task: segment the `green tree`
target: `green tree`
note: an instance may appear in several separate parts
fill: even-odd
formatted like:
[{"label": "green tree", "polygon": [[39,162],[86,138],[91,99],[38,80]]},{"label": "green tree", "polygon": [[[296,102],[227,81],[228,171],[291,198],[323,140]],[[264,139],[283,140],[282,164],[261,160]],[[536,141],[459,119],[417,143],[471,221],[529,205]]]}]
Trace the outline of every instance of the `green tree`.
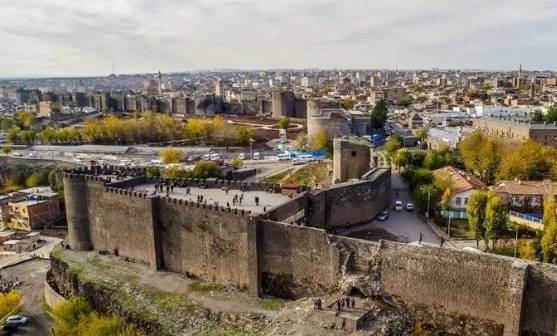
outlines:
[{"label": "green tree", "polygon": [[399,103],[400,105],[407,108],[408,107],[412,104],[413,100],[411,96],[407,95],[405,95],[400,98]]},{"label": "green tree", "polygon": [[535,110],[531,117],[531,122],[534,123],[543,123],[544,121],[544,117],[541,111],[539,110]]},{"label": "green tree", "polygon": [[282,117],[278,122],[278,128],[281,129],[287,129],[290,124],[290,119],[287,117]]},{"label": "green tree", "polygon": [[399,149],[403,148],[403,139],[399,136],[395,134],[393,134],[389,140],[385,143],[384,148],[391,158],[394,158]]},{"label": "green tree", "polygon": [[16,143],[19,137],[21,131],[19,127],[15,126],[16,127],[13,127],[8,131],[7,138],[10,143]]},{"label": "green tree", "polygon": [[160,168],[156,166],[150,166],[146,168],[146,176],[149,177],[156,177],[160,176]]},{"label": "green tree", "polygon": [[503,180],[539,180],[550,179],[553,174],[553,167],[557,160],[557,149],[529,140],[522,143],[516,148],[503,155],[501,161],[497,177]]},{"label": "green tree", "polygon": [[209,161],[199,161],[195,166],[193,172],[193,177],[196,178],[204,178],[221,177],[221,173],[215,162]]},{"label": "green tree", "polygon": [[40,185],[42,181],[42,176],[36,173],[34,173],[28,177],[27,178],[25,182],[25,186],[29,188],[34,187],[36,187]]},{"label": "green tree", "polygon": [[411,154],[409,150],[398,150],[394,159],[395,160],[393,160],[397,168],[406,167],[406,165],[410,162]]},{"label": "green tree", "polygon": [[420,168],[415,170],[411,179],[410,183],[413,190],[417,189],[418,187],[422,185],[433,184],[435,179],[432,171],[424,168]]},{"label": "green tree", "polygon": [[7,145],[2,147],[2,151],[4,154],[8,154],[12,152],[13,149],[12,146]]},{"label": "green tree", "polygon": [[468,222],[468,228],[470,232],[474,235],[476,242],[476,246],[479,250],[479,240],[484,237],[485,232],[484,225],[486,217],[486,207],[488,199],[487,195],[484,191],[479,191],[472,194],[469,199],[466,209]]},{"label": "green tree", "polygon": [[557,254],[557,220],[556,216],[552,216],[548,221],[548,224],[544,226],[544,229],[540,243],[541,251],[543,258],[544,262],[550,262],[555,263]]},{"label": "green tree", "polygon": [[238,144],[244,146],[248,145],[250,141],[253,137],[253,130],[251,127],[244,125],[236,125],[235,128],[236,139]]},{"label": "green tree", "polygon": [[386,102],[383,100],[379,100],[375,105],[371,113],[370,119],[371,127],[375,129],[378,129],[383,128],[386,121],[388,117],[388,108]]},{"label": "green tree", "polygon": [[485,216],[485,233],[486,247],[489,251],[489,246],[488,242],[491,241],[492,243],[492,250],[495,250],[497,240],[508,228],[508,211],[504,203],[501,198],[494,193],[488,193],[488,200],[486,205]]},{"label": "green tree", "polygon": [[74,336],[77,334],[77,330],[81,317],[93,312],[93,310],[84,298],[78,296],[74,296],[67,301],[59,305],[53,309],[52,313],[54,321],[54,334],[58,336]]},{"label": "green tree", "polygon": [[553,106],[548,108],[547,112],[544,117],[544,121],[549,123],[553,123],[557,121],[557,107]]},{"label": "green tree", "polygon": [[421,141],[424,141],[428,136],[429,129],[425,127],[421,128],[416,131],[416,136],[420,138]]}]

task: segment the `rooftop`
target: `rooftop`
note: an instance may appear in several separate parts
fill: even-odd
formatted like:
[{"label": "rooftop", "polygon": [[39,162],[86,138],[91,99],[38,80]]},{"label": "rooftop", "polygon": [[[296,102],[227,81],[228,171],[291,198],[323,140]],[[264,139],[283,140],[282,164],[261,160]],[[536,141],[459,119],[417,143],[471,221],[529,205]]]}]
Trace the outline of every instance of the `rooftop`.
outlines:
[{"label": "rooftop", "polygon": [[525,127],[531,129],[552,129],[557,130],[557,125],[556,123],[552,124],[542,124],[538,123],[534,124],[516,119],[504,118],[497,118],[485,117],[487,118],[482,118],[477,120],[483,121],[487,121],[514,126]]},{"label": "rooftop", "polygon": [[549,181],[525,181],[516,180],[512,181],[502,181],[493,188],[499,193],[506,193],[512,195],[547,195],[545,194],[553,195],[557,195],[557,182]]},{"label": "rooftop", "polygon": [[[187,187],[176,187],[167,195],[173,198],[196,202],[198,196],[203,196],[203,200],[208,204],[234,208],[242,210],[250,211],[255,214],[259,214],[269,210],[290,200],[290,198],[281,194],[262,191],[241,191],[237,189],[229,189],[229,190],[218,188],[210,188],[206,189],[197,187],[190,187],[190,193],[187,195]],[[154,183],[147,183],[134,186],[134,191],[143,192],[150,194],[155,191]],[[233,199],[235,195],[243,195],[243,200],[241,204],[233,204]],[[162,193],[157,193],[157,195],[167,196],[166,190]],[[259,197],[259,205],[255,204],[255,197]]]},{"label": "rooftop", "polygon": [[453,183],[452,189],[453,193],[458,193],[470,190],[482,190],[487,188],[487,186],[475,176],[471,174],[451,166],[445,166],[445,167],[435,170],[434,173],[435,176],[446,176],[450,177]]}]

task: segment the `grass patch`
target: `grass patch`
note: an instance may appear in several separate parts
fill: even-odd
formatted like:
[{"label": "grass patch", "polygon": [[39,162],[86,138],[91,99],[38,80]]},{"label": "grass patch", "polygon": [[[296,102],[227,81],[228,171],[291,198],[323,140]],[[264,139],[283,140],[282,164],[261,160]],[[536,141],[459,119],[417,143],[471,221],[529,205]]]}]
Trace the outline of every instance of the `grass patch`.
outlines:
[{"label": "grass patch", "polygon": [[278,310],[284,307],[286,303],[287,302],[283,299],[277,298],[264,298],[259,300],[259,305],[263,308],[269,310]]},{"label": "grass patch", "polygon": [[287,179],[301,185],[329,184],[328,167],[328,163],[316,163],[314,164],[309,164],[301,168],[292,174]]},{"label": "grass patch", "polygon": [[263,179],[262,182],[272,184],[278,184],[291,173],[293,169],[288,169],[278,174],[277,174],[269,176]]},{"label": "grass patch", "polygon": [[206,293],[220,290],[223,287],[217,283],[211,282],[206,282],[196,281],[188,285],[190,290],[198,292]]},{"label": "grass patch", "polygon": [[99,271],[103,272],[107,272],[111,270],[111,266],[106,263],[97,256],[92,256],[94,257],[88,257],[87,260],[88,263]]}]

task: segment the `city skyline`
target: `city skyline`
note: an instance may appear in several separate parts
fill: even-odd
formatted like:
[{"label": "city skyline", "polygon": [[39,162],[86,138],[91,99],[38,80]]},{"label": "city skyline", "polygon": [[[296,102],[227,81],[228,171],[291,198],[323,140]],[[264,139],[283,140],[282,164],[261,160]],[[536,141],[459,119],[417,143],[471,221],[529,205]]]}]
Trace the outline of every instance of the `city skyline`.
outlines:
[{"label": "city skyline", "polygon": [[1,50],[0,77],[101,76],[110,74],[115,66],[115,73],[143,73],[192,71],[206,69],[335,69],[432,69],[462,69],[514,70],[521,62],[526,70],[551,70],[557,67],[556,51],[557,33],[551,25],[557,17],[557,5],[545,0],[526,3],[519,1],[454,1],[449,4],[442,1],[387,1],[338,3],[330,1],[281,1],[272,3],[255,0],[227,1],[167,1],[159,5],[141,0],[96,1],[92,3],[51,0],[41,2],[0,0],[3,10],[0,14],[0,36],[6,47]]}]

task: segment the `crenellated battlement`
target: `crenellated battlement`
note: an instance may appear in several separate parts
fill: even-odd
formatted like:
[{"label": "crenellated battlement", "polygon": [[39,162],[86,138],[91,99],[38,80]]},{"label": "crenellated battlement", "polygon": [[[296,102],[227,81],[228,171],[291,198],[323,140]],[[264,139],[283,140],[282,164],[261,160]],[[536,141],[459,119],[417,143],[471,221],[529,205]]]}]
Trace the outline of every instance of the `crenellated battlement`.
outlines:
[{"label": "crenellated battlement", "polygon": [[186,200],[174,198],[166,196],[160,196],[161,201],[170,204],[181,205],[193,208],[196,208],[223,213],[236,215],[250,217],[252,212],[248,210],[241,209],[229,207],[219,206],[212,204],[208,204],[196,202],[190,200]]},{"label": "crenellated battlement", "polygon": [[114,187],[106,186],[104,190],[108,193],[114,194],[118,194],[124,196],[134,197],[146,199],[149,195],[146,193],[124,189]]}]

